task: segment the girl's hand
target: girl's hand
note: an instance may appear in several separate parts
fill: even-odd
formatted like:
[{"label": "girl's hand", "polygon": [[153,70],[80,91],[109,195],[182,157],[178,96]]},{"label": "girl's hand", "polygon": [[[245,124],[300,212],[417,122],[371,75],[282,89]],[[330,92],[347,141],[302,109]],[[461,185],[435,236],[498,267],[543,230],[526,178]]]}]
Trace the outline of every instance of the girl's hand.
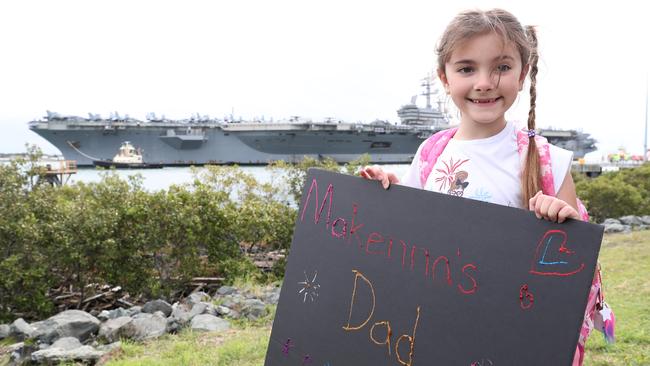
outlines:
[{"label": "girl's hand", "polygon": [[380,181],[384,189],[388,189],[391,184],[395,184],[399,183],[399,180],[395,174],[391,172],[386,172],[380,166],[375,165],[370,167],[366,166],[360,172],[360,176],[366,179],[375,180]]},{"label": "girl's hand", "polygon": [[539,191],[536,195],[529,200],[529,210],[534,211],[538,219],[542,218],[554,222],[562,223],[568,218],[580,220],[580,217],[576,209],[566,202],[556,197],[546,195]]}]

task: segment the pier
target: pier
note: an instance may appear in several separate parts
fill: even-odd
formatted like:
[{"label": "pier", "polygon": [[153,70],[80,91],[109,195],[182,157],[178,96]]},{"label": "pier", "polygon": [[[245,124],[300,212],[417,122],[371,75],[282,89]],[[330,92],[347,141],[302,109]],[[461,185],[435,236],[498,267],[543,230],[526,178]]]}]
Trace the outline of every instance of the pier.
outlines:
[{"label": "pier", "polygon": [[573,173],[577,173],[584,174],[589,177],[596,177],[604,173],[615,172],[624,169],[631,169],[639,167],[643,165],[643,161],[632,161],[610,162],[586,162],[580,159],[573,162],[571,168]]},{"label": "pier", "polygon": [[71,176],[78,172],[77,164],[75,160],[61,160],[45,164],[45,169],[42,175],[43,179],[48,183],[54,186],[60,186],[67,183]]}]

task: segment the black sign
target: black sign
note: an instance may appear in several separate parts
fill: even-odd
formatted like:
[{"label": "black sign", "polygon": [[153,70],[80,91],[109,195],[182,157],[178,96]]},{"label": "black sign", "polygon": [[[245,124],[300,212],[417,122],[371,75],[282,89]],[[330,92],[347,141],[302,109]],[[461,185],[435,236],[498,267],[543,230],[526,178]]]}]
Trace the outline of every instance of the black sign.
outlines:
[{"label": "black sign", "polygon": [[283,285],[266,357],[265,366],[436,365],[488,366],[511,365],[571,365],[576,346],[603,233],[603,227],[573,220],[558,225],[540,219],[528,211],[394,185],[386,192],[378,182],[311,169],[306,180]]}]

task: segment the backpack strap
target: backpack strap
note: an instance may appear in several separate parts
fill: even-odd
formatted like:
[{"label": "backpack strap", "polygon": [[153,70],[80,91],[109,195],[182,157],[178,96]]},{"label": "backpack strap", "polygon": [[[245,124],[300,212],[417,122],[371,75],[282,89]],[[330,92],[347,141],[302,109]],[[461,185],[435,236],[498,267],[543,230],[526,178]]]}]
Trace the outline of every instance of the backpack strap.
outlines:
[{"label": "backpack strap", "polygon": [[419,167],[421,188],[424,188],[426,182],[438,158],[442,153],[448,143],[457,131],[457,128],[452,128],[450,129],[442,130],[429,137],[423,144],[422,148],[420,151],[419,162]]}]

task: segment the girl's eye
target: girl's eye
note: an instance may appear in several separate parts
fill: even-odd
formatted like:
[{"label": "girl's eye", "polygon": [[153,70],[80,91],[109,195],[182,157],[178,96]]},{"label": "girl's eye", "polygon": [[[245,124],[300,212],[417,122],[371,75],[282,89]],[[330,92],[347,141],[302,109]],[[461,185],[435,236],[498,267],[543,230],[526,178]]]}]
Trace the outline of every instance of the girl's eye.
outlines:
[{"label": "girl's eye", "polygon": [[505,72],[510,70],[512,68],[509,65],[505,64],[501,65],[500,64],[497,68],[497,71],[501,72]]},{"label": "girl's eye", "polygon": [[463,67],[458,70],[459,73],[470,73],[474,71],[472,67]]}]

